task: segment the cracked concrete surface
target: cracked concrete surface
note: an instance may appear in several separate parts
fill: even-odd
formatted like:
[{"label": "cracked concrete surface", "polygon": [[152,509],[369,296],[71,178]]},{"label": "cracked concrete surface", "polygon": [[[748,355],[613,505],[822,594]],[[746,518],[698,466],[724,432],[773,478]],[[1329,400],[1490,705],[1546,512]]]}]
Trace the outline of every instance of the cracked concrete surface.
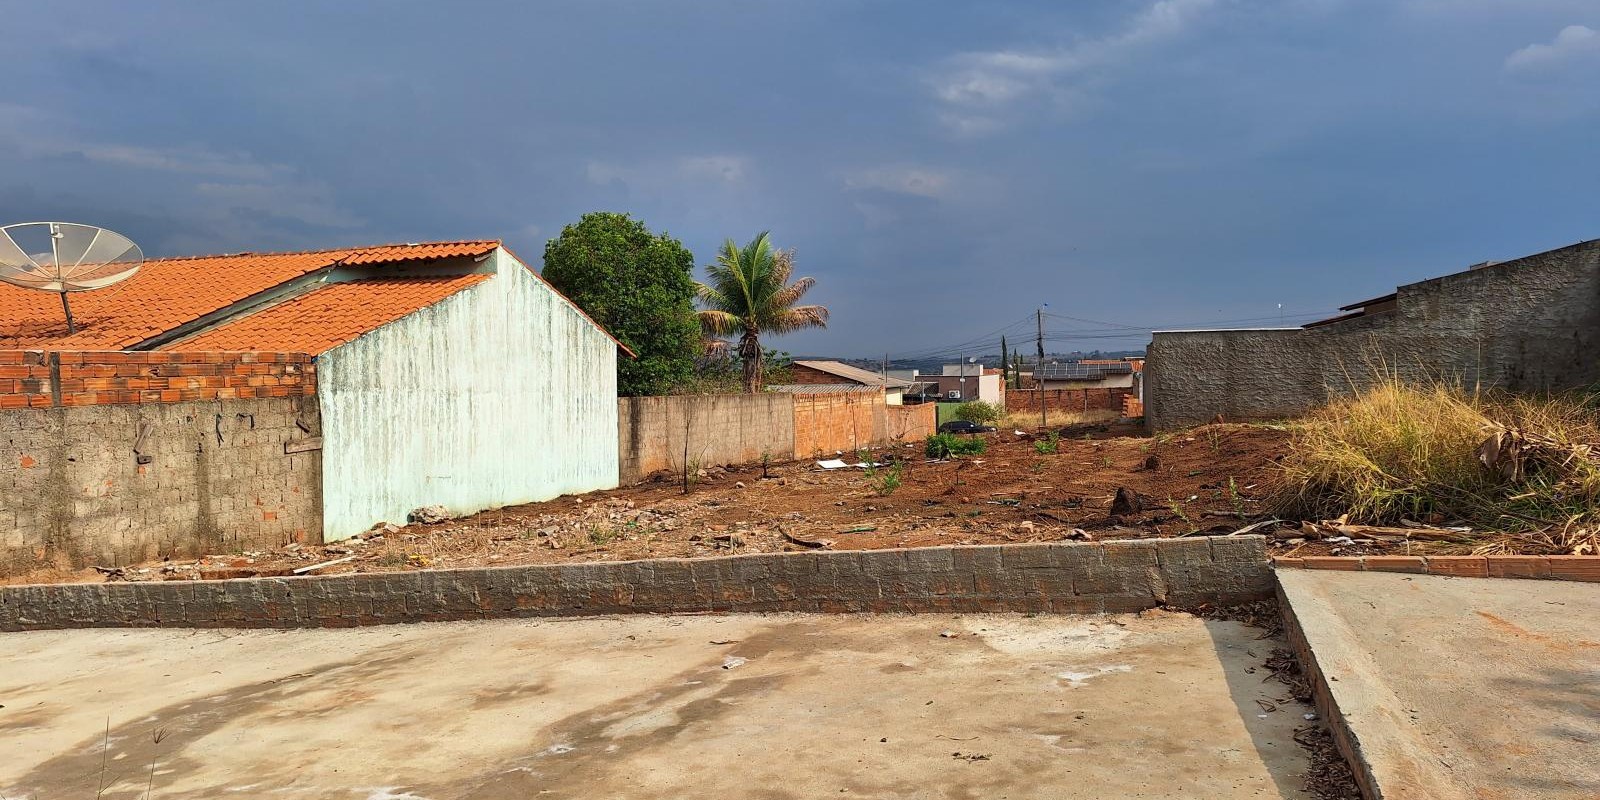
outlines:
[{"label": "cracked concrete surface", "polygon": [[91,796],[105,783],[107,800],[139,798],[153,781],[153,800],[195,800],[230,796],[418,800],[590,797],[885,798],[1299,798],[1306,757],[1290,736],[1305,711],[1258,666],[1275,645],[1254,628],[1149,611],[1142,616],[890,615],[736,615],[444,623],[343,630],[246,631],[84,630],[0,634],[0,789],[7,797],[72,798]]}]

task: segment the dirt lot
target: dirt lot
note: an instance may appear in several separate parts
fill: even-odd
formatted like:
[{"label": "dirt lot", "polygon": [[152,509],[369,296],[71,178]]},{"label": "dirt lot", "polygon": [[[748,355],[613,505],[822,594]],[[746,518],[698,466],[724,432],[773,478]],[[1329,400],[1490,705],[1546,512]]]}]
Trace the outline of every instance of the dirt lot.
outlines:
[{"label": "dirt lot", "polygon": [[[1145,437],[1133,426],[1098,425],[1069,429],[1053,455],[1036,453],[1033,438],[1008,431],[990,435],[987,453],[977,456],[930,463],[920,445],[872,452],[874,461],[901,460],[898,488],[891,488],[893,468],[824,470],[811,460],[773,465],[764,478],[760,466],[710,470],[693,478],[686,495],[680,476],[661,476],[642,485],[496,510],[432,525],[410,525],[327,546],[290,546],[276,551],[157,562],[112,570],[18,576],[8,582],[181,579],[285,574],[294,569],[344,557],[350,560],[315,571],[319,573],[699,556],[809,549],[861,549],[1082,539],[1168,537],[1203,531],[1231,532],[1260,514],[1261,498],[1288,433],[1270,426],[1216,425],[1161,439]],[[1112,504],[1119,487],[1138,495],[1139,510],[1112,515]]]}]

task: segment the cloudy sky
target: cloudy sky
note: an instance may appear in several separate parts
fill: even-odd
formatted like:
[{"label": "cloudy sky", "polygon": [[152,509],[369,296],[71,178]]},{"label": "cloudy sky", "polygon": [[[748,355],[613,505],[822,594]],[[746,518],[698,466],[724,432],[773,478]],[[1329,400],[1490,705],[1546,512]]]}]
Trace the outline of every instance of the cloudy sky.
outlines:
[{"label": "cloudy sky", "polygon": [[818,283],[811,296],[833,310],[831,327],[775,342],[799,354],[936,356],[1030,332],[1033,309],[1048,302],[1050,349],[1141,347],[1150,328],[1293,323],[1416,280],[1600,236],[1600,0],[1139,0],[937,3],[920,0],[727,0],[723,2],[29,2],[1,2],[11,44],[0,101],[0,223],[48,218],[98,223],[131,235],[153,255],[305,248],[427,239],[500,238],[536,262],[547,239],[587,210],[625,210],[682,239],[704,265],[721,242],[769,229]]}]

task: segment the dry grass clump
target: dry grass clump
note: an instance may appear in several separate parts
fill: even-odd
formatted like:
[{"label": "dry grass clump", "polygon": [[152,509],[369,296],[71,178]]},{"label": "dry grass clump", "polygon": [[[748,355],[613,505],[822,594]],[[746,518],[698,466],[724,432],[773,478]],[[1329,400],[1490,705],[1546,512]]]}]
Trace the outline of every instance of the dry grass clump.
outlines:
[{"label": "dry grass clump", "polygon": [[1600,529],[1600,414],[1581,396],[1531,398],[1481,394],[1448,384],[1415,386],[1391,377],[1356,396],[1334,401],[1298,426],[1286,458],[1277,503],[1280,513],[1315,519],[1347,515],[1350,522],[1377,524],[1467,522],[1477,527],[1513,532],[1542,532],[1556,549],[1593,538]]}]

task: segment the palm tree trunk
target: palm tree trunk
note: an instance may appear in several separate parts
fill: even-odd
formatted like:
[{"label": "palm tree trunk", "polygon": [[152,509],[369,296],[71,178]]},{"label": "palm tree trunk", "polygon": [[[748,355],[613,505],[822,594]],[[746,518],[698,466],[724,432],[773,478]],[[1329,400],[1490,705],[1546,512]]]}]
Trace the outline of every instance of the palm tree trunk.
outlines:
[{"label": "palm tree trunk", "polygon": [[745,392],[753,394],[761,392],[763,383],[763,356],[758,336],[759,332],[756,328],[747,327],[741,339],[738,351],[743,363],[743,375]]}]

